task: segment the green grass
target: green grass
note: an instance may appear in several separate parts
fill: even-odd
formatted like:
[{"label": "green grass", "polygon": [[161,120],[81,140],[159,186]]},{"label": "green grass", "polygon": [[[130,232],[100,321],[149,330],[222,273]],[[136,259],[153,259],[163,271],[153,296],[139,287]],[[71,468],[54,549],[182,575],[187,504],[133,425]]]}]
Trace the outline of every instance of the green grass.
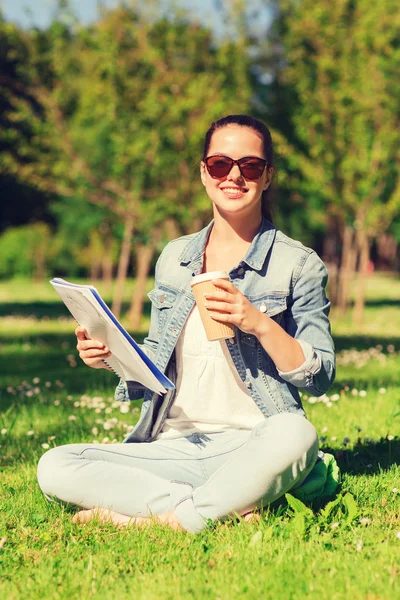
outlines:
[{"label": "green grass", "polygon": [[[133,403],[126,414],[112,400],[115,378],[111,373],[87,369],[76,357],[74,324],[49,285],[18,281],[0,284],[0,467],[0,539],[6,538],[0,553],[0,597],[6,599],[104,599],[125,598],[162,599],[301,598],[350,598],[374,600],[400,597],[400,380],[400,311],[395,307],[400,297],[400,281],[377,274],[369,282],[365,324],[356,330],[347,318],[333,318],[333,331],[338,350],[338,371],[335,385],[321,402],[303,395],[306,412],[319,431],[322,448],[335,454],[344,476],[338,503],[325,509],[302,513],[279,507],[265,513],[259,525],[234,521],[218,524],[196,536],[170,531],[157,525],[146,531],[116,531],[112,526],[93,523],[83,527],[71,524],[70,510],[45,502],[35,480],[36,463],[46,448],[71,442],[109,439],[121,441],[138,416],[139,403]],[[143,326],[135,335],[140,342],[148,325],[149,308],[146,304]],[[128,285],[125,309],[134,286]]]}]

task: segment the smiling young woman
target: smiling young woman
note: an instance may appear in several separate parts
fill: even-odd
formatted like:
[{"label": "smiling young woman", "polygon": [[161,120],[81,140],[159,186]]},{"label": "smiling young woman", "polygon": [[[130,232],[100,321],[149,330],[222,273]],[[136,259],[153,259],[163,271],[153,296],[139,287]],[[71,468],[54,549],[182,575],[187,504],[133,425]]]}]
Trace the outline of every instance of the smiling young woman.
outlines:
[{"label": "smiling young woman", "polygon": [[[156,519],[175,528],[197,533],[213,520],[236,514],[248,515],[303,484],[319,458],[317,433],[305,416],[298,389],[304,388],[313,395],[325,394],[335,377],[335,358],[328,317],[329,305],[325,295],[327,270],[315,252],[277,230],[272,224],[267,196],[273,173],[272,139],[266,125],[246,115],[231,115],[213,123],[206,135],[200,175],[213,208],[214,219],[203,231],[169,242],[156,264],[155,287],[150,293],[152,308],[150,331],[142,347],[177,386],[165,395],[157,395],[135,382],[120,382],[116,390],[116,400],[144,399],[138,424],[121,445],[77,444],[56,448],[43,455],[38,468],[38,477],[43,493],[86,509],[76,514],[73,520],[84,523],[96,516],[119,525],[149,525]],[[234,337],[227,340],[208,341],[190,288],[193,276],[212,271],[226,271],[230,278],[213,280],[217,289],[206,296],[207,311],[214,320],[234,326]],[[89,367],[102,367],[109,350],[79,327],[76,331],[80,356]]]}]

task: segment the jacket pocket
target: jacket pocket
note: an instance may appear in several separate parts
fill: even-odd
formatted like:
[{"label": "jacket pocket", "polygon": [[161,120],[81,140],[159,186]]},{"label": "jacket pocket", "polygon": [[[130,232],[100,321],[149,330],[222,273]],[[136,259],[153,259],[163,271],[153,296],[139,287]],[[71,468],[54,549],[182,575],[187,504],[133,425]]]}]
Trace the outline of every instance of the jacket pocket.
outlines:
[{"label": "jacket pocket", "polygon": [[[248,300],[262,313],[266,314],[276,322],[282,326],[284,319],[284,313],[287,307],[287,300],[289,293],[278,291],[276,292],[270,292],[255,296],[247,296]],[[241,339],[245,343],[252,346],[257,345],[258,341],[256,336],[248,334],[242,333]]]},{"label": "jacket pocket", "polygon": [[149,292],[148,295],[156,312],[157,316],[158,329],[159,333],[163,330],[172,313],[171,309],[175,306],[176,301],[178,297],[178,291],[162,284]]}]

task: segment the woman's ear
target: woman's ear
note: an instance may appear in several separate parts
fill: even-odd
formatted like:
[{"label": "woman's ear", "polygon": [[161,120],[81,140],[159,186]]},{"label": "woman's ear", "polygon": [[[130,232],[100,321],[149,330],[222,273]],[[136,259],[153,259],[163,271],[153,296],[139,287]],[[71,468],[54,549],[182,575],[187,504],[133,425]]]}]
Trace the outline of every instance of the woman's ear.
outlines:
[{"label": "woman's ear", "polygon": [[275,168],[271,167],[266,171],[267,175],[266,180],[263,188],[264,192],[270,186],[272,179],[274,171],[274,169]]},{"label": "woman's ear", "polygon": [[206,167],[204,161],[201,161],[200,164],[200,172],[201,180],[204,186],[206,185]]}]

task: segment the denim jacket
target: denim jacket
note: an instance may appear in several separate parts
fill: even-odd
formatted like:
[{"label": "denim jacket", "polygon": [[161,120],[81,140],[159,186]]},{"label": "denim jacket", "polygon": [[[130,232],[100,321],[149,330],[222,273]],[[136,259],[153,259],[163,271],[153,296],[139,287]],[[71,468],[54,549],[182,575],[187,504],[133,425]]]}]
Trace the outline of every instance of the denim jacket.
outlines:
[{"label": "denim jacket", "polygon": [[[301,344],[305,358],[302,365],[289,372],[279,371],[256,337],[235,328],[235,337],[225,341],[238,373],[258,407],[266,418],[281,412],[294,412],[304,415],[298,388],[303,388],[310,394],[320,396],[328,390],[335,377],[335,355],[328,317],[330,304],[325,295],[327,269],[315,252],[283,234],[264,218],[262,223],[245,256],[237,266],[230,271],[230,280],[248,299],[251,303],[274,320]],[[208,226],[199,232],[173,240],[164,249],[157,262],[155,272],[155,287],[149,294],[152,303],[150,331],[143,344],[142,348],[172,381],[176,382],[175,346],[194,303],[190,283],[193,276],[201,273],[205,246],[213,225],[212,221]],[[144,397],[139,421],[125,441],[130,442],[150,441],[156,438],[174,400],[175,389],[159,396],[137,382],[120,382],[116,390],[115,398],[120,401],[138,399]]]}]

